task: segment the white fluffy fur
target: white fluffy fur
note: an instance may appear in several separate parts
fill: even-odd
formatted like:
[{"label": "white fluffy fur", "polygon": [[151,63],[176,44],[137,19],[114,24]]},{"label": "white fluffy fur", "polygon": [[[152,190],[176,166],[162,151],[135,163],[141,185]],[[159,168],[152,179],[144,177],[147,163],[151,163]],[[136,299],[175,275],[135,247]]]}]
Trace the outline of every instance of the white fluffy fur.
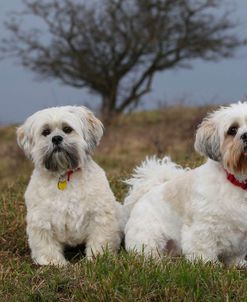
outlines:
[{"label": "white fluffy fur", "polygon": [[130,213],[137,200],[150,190],[151,190],[153,186],[164,183],[172,178],[177,176],[184,172],[184,169],[180,166],[171,161],[170,157],[167,156],[162,159],[159,159],[153,156],[147,159],[139,166],[135,168],[133,175],[131,179],[125,181],[126,184],[130,186],[130,191],[129,189],[128,195],[125,199],[124,206],[125,212],[128,217]]},{"label": "white fluffy fur", "polygon": [[[90,154],[99,142],[103,132],[102,124],[86,107],[65,106],[45,109],[37,112],[26,120],[24,124],[17,130],[18,142],[25,152],[27,156],[33,160],[35,167],[25,194],[25,199],[27,210],[27,234],[33,260],[39,265],[65,265],[66,261],[63,254],[63,249],[65,245],[73,246],[84,243],[86,247],[86,256],[90,257],[102,252],[107,248],[112,251],[117,251],[120,245],[122,229],[122,206],[116,202],[111,190],[104,172],[92,159]],[[66,162],[61,162],[58,171],[50,171],[45,168],[43,160],[45,155],[53,150],[52,136],[59,135],[63,137],[63,145],[68,148],[73,145],[79,159],[78,164],[79,169],[72,174],[66,189],[62,191],[58,189],[57,185],[60,176],[67,171]],[[64,125],[72,127],[73,131],[68,134],[63,132]],[[42,135],[43,128],[49,128],[51,132],[48,136]]]},{"label": "white fluffy fur", "polygon": [[[246,143],[241,139],[241,135],[247,132],[247,103],[237,103],[228,107],[224,107],[210,115],[205,119],[198,129],[195,143],[195,147],[198,152],[209,157],[206,163],[195,169],[191,170],[179,168],[166,157],[162,160],[154,159],[148,160],[140,167],[136,169],[135,174],[128,182],[131,187],[124,204],[128,214],[128,219],[125,229],[125,242],[127,250],[136,250],[137,252],[158,257],[168,251],[171,246],[178,253],[184,254],[186,258],[192,261],[199,258],[204,261],[223,262],[227,264],[245,265],[244,257],[247,253],[247,191],[234,185],[227,180],[225,169],[234,174],[238,180],[247,180],[247,166]],[[228,130],[231,125],[237,125],[237,134],[233,136],[228,134]]]}]

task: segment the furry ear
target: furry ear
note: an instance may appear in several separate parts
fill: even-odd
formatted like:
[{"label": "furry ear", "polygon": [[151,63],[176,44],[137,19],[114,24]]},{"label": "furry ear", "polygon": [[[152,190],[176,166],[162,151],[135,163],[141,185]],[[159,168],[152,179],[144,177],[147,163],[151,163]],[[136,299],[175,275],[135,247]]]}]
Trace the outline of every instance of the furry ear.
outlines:
[{"label": "furry ear", "polygon": [[204,155],[215,161],[220,161],[221,157],[220,148],[220,139],[215,121],[212,120],[212,118],[207,118],[200,124],[196,134],[195,144],[194,145],[195,149],[199,154]]},{"label": "furry ear", "polygon": [[20,147],[24,152],[27,157],[27,158],[31,158],[31,154],[32,146],[33,145],[31,136],[27,134],[25,128],[25,124],[24,124],[17,128],[17,142]]},{"label": "furry ear", "polygon": [[92,153],[92,152],[96,147],[99,143],[103,134],[103,125],[100,120],[95,117],[95,116],[90,110],[83,106],[79,106],[81,107],[72,107],[72,109],[73,113],[77,115],[80,119],[82,123],[82,127],[83,127],[82,131],[88,146],[88,153]]},{"label": "furry ear", "polygon": [[88,111],[87,113],[88,131],[88,142],[90,151],[92,151],[99,143],[102,137],[103,133],[103,125],[100,120],[96,118],[92,112]]}]

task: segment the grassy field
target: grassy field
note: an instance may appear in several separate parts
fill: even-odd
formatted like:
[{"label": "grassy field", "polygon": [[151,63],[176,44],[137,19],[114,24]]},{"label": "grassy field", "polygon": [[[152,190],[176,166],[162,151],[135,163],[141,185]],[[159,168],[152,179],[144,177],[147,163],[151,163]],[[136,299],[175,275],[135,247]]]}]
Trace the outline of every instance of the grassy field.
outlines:
[{"label": "grassy field", "polygon": [[[23,195],[33,166],[24,157],[15,142],[15,127],[0,128],[0,253],[0,301],[130,301],[247,301],[247,271],[234,268],[227,268],[199,263],[195,265],[188,264],[183,258],[165,258],[158,263],[150,259],[145,261],[142,257],[132,254],[127,254],[123,248],[117,256],[106,254],[92,261],[88,261],[84,258],[81,250],[68,251],[66,255],[71,258],[71,264],[64,268],[40,267],[33,264],[30,258],[25,231],[25,210]],[[101,144],[94,156],[95,160],[106,170],[111,186],[119,201],[123,200],[126,190],[122,181],[129,176],[135,165],[139,163],[148,155],[158,154],[160,156],[168,154],[180,164],[192,167],[198,166],[204,160],[193,151],[194,134],[197,125],[209,108],[194,108],[172,107],[158,111],[137,113],[122,117],[110,125],[106,130]]]}]

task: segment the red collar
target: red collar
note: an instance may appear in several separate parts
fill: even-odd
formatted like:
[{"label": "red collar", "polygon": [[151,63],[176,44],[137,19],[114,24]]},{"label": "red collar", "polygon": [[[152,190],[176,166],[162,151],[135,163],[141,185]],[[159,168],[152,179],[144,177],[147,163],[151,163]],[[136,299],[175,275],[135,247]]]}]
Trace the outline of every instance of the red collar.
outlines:
[{"label": "red collar", "polygon": [[70,181],[71,175],[75,172],[81,169],[79,167],[73,170],[69,170],[66,172],[67,180],[68,181]]},{"label": "red collar", "polygon": [[227,179],[234,185],[238,187],[240,187],[244,190],[247,190],[247,178],[245,181],[241,182],[236,179],[234,175],[229,173],[226,169],[225,171],[227,175]]}]

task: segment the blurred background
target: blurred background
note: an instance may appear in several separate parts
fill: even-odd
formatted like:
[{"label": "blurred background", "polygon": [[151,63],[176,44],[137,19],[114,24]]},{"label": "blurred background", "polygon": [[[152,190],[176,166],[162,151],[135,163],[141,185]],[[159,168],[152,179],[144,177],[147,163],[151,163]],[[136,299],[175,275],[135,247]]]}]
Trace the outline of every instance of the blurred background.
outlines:
[{"label": "blurred background", "polygon": [[196,166],[203,160],[194,153],[193,144],[195,129],[207,112],[213,109],[218,105],[246,99],[247,93],[247,49],[246,45],[247,29],[247,2],[243,0],[193,0],[96,0],[92,1],[74,0],[17,0],[0,2],[0,17],[2,28],[0,35],[0,177],[3,185],[14,183],[21,174],[27,182],[31,167],[16,144],[15,127],[32,113],[45,107],[70,104],[85,105],[92,109],[105,123],[105,135],[95,155],[96,160],[104,167],[113,183],[128,176],[135,165],[148,155],[157,154],[161,156],[168,153],[175,160],[184,165]]},{"label": "blurred background", "polygon": [[[133,100],[128,106],[124,106],[123,111],[134,110],[148,110],[174,104],[194,105],[213,104],[224,104],[246,98],[247,92],[246,78],[247,48],[240,46],[247,34],[247,4],[246,0],[216,1],[179,1],[157,0],[139,1],[135,0],[119,1],[111,0],[82,1],[54,0],[30,1],[0,1],[1,40],[0,65],[0,124],[4,125],[23,121],[30,114],[45,107],[68,104],[84,104],[99,112],[102,108],[102,99],[117,98],[120,105],[126,98],[131,97],[130,92],[146,70],[152,65],[159,51],[161,57],[151,74],[147,76],[132,96]],[[177,49],[180,49],[179,59],[174,61]],[[68,45],[71,37],[72,44]],[[111,110],[106,108],[105,112]]]}]

